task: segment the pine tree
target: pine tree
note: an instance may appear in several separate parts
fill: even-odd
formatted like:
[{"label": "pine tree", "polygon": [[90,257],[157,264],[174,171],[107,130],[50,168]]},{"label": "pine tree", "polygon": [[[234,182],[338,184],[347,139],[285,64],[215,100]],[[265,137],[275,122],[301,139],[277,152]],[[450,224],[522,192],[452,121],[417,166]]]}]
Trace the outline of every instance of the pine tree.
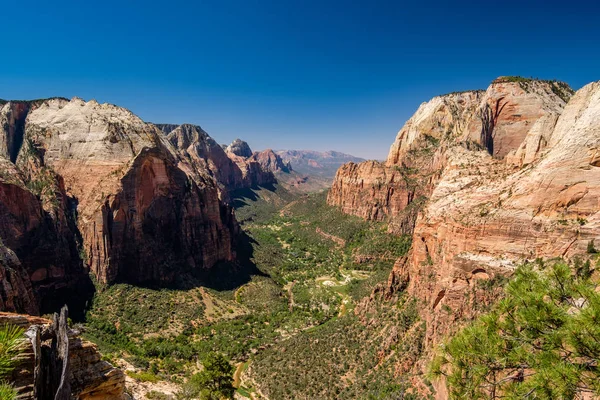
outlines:
[{"label": "pine tree", "polygon": [[514,279],[507,285],[505,298],[488,314],[483,316],[457,334],[443,346],[431,366],[433,376],[445,375],[452,398],[489,399],[571,399],[582,393],[600,394],[600,292],[588,268],[579,268],[575,274],[563,261],[540,271],[527,264],[517,269]]},{"label": "pine tree", "polygon": [[209,353],[202,361],[204,369],[200,372],[192,376],[184,389],[184,398],[199,398],[202,400],[211,400],[232,399],[235,391],[233,384],[233,376],[234,368],[223,355],[215,353]]}]

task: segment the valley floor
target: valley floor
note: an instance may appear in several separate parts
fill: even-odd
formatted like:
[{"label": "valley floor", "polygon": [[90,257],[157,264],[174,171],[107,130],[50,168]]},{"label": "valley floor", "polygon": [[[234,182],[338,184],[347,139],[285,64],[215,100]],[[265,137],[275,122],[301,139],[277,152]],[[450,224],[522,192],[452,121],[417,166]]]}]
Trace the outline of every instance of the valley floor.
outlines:
[{"label": "valley floor", "polygon": [[[410,245],[410,238],[389,235],[385,224],[368,222],[341,213],[326,204],[326,192],[308,195],[293,195],[281,189],[274,192],[263,189],[236,198],[237,214],[250,243],[250,261],[255,272],[245,284],[227,290],[198,286],[187,289],[153,289],[121,284],[105,287],[99,286],[83,328],[86,337],[98,344],[106,358],[126,368],[129,386],[135,398],[172,398],[182,384],[200,368],[199,359],[211,352],[224,353],[237,368],[234,376],[238,397],[279,399],[352,398],[388,398],[405,390],[392,367],[395,363],[394,354],[382,354],[378,347],[382,341],[397,341],[408,331],[416,344],[422,332],[414,304],[399,303],[391,312],[373,309],[374,315],[354,312],[360,301],[371,293],[375,285],[386,280],[395,260],[407,251]],[[411,346],[406,341],[398,346]]]}]

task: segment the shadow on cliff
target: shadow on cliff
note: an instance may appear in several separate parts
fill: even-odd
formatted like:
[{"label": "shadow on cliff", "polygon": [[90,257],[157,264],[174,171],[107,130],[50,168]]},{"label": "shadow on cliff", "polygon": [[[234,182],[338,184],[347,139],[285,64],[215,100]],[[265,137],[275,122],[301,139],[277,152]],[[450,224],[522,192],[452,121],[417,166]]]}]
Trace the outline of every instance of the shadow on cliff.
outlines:
[{"label": "shadow on cliff", "polygon": [[259,186],[255,186],[248,188],[244,188],[233,191],[230,194],[232,202],[232,206],[236,209],[240,208],[249,204],[249,202],[254,202],[258,201],[261,197],[256,192],[262,189],[267,190],[274,193],[277,189],[275,182]]},{"label": "shadow on cliff", "polygon": [[90,305],[96,291],[95,287],[89,275],[85,274],[75,279],[76,280],[68,285],[58,285],[52,289],[41,293],[40,300],[40,315],[52,314],[59,311],[65,304],[69,310],[69,317],[75,322],[81,322],[85,320],[86,312]]},{"label": "shadow on cliff", "polygon": [[[197,280],[196,284],[202,286],[221,291],[233,290],[249,282],[253,276],[268,276],[257,268],[256,264],[252,261],[253,257],[253,246],[256,242],[248,235],[242,231],[239,235],[238,241],[236,247],[237,260],[234,262],[221,262],[214,266],[209,272],[196,276]],[[178,282],[179,286],[186,289],[192,288],[193,282]]]}]

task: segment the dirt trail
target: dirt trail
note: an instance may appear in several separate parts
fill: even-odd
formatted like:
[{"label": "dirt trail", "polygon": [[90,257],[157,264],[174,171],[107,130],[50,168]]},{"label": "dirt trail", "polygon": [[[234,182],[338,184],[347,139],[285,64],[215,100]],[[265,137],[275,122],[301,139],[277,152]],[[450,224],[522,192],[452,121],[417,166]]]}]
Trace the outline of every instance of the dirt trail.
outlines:
[{"label": "dirt trail", "polygon": [[234,382],[233,380],[233,385],[236,389],[240,386],[241,380],[241,373],[243,372],[245,363],[241,362],[236,365],[236,369],[233,376]]},{"label": "dirt trail", "polygon": [[316,233],[326,238],[327,239],[331,240],[336,243],[337,247],[337,248],[341,248],[345,246],[347,242],[343,239],[339,237],[325,232],[318,227],[316,229]]},{"label": "dirt trail", "polygon": [[294,285],[298,282],[295,281],[291,281],[293,282],[288,282],[282,289],[287,290],[288,294],[289,304],[289,311],[292,312],[295,305],[294,298],[293,289]]}]

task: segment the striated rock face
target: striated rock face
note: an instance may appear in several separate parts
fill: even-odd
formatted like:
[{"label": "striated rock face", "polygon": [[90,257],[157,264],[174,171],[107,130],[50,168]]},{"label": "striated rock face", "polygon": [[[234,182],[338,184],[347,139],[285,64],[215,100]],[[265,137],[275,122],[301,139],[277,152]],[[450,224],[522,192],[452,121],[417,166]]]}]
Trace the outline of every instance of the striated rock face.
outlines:
[{"label": "striated rock face", "polygon": [[570,97],[570,89],[561,83],[528,80],[524,82],[503,78],[494,82],[486,92],[469,92],[438,97],[422,105],[400,132],[385,163],[370,162],[345,165],[339,170],[328,200],[346,212],[372,219],[388,219],[396,231],[412,234],[413,244],[408,256],[397,261],[388,282],[387,297],[401,290],[419,300],[421,317],[426,323],[425,349],[430,350],[444,337],[483,310],[497,298],[499,291],[494,289],[494,278],[509,275],[522,261],[558,257],[573,257],[585,255],[589,241],[600,241],[600,82],[589,84]]},{"label": "striated rock face", "polygon": [[564,83],[532,80],[512,81],[508,78],[499,78],[493,82],[487,90],[457,93],[436,97],[427,103],[423,103],[398,134],[385,163],[371,162],[362,163],[356,166],[351,163],[341,167],[338,171],[328,198],[330,204],[340,206],[345,212],[374,220],[390,219],[394,232],[411,233],[414,225],[416,214],[409,206],[419,209],[435,188],[447,161],[447,149],[453,146],[460,145],[469,150],[485,149],[495,158],[516,166],[526,165],[537,159],[546,146],[554,126],[572,91]]},{"label": "striated rock face", "polygon": [[[409,292],[424,300],[427,304],[428,340],[433,343],[453,326],[447,320],[461,315],[468,316],[473,313],[464,297],[465,291],[481,279],[488,279],[498,274],[509,274],[520,262],[539,258],[568,257],[585,254],[589,241],[600,238],[600,170],[595,164],[595,155],[600,145],[600,83],[592,83],[578,91],[571,99],[558,119],[553,131],[547,134],[549,139],[545,151],[527,167],[516,170],[483,151],[469,151],[460,147],[450,148],[447,153],[448,163],[427,205],[419,216],[413,235],[413,246],[407,262],[398,264],[395,273],[409,281]],[[453,317],[438,311],[445,305],[456,311]]]},{"label": "striated rock face", "polygon": [[[59,318],[55,318],[55,322],[42,318],[10,313],[0,313],[0,325],[16,325],[27,331],[28,340],[24,356],[20,364],[15,370],[12,377],[21,399],[53,399],[60,383],[64,380],[62,387],[68,389],[65,396],[55,398],[71,398],[83,400],[94,399],[124,399],[125,379],[124,373],[107,362],[103,361],[95,345],[78,337],[79,333],[66,327],[66,314],[63,322]],[[56,359],[67,360],[65,379],[61,378],[64,362],[52,363]],[[66,339],[67,345],[63,346],[61,335]]]},{"label": "striated rock face", "polygon": [[182,157],[192,165],[196,171],[203,171],[210,176],[214,178],[219,185],[221,192],[225,195],[228,191],[244,186],[242,172],[239,168],[227,155],[220,145],[215,142],[204,130],[198,126],[185,124],[179,126],[163,125],[158,125],[167,135],[167,139],[175,148],[181,157]]},{"label": "striated rock face", "polygon": [[[144,122],[127,110],[111,105],[79,100],[53,99],[37,103],[29,109],[22,129],[7,127],[0,134],[1,143],[13,131],[22,133],[22,144],[14,161],[18,170],[10,172],[10,176],[22,176],[26,189],[20,192],[12,186],[3,186],[9,206],[18,197],[31,200],[30,208],[20,206],[0,213],[0,218],[10,217],[14,224],[22,224],[9,229],[24,232],[22,241],[6,242],[16,236],[6,230],[0,234],[6,245],[14,251],[29,272],[31,281],[44,283],[51,278],[68,285],[75,273],[87,276],[88,267],[101,282],[127,281],[132,283],[169,284],[181,273],[203,274],[218,262],[233,260],[235,256],[233,248],[237,227],[231,208],[219,200],[219,190],[216,182],[205,168],[182,157],[157,127]],[[63,255],[49,260],[40,257],[50,252],[46,235],[56,239],[52,244],[52,251]],[[184,142],[195,134],[189,130],[178,136]],[[29,244],[30,248],[20,251],[19,243]],[[9,102],[1,109],[5,112],[12,106]],[[173,135],[172,142],[177,142],[177,135]]]},{"label": "striated rock face", "polygon": [[168,140],[175,148],[180,158],[186,161],[197,171],[204,171],[207,176],[215,180],[219,187],[220,195],[223,200],[228,201],[230,192],[239,189],[268,185],[278,181],[273,174],[280,171],[289,171],[280,159],[267,152],[253,153],[246,142],[237,139],[228,146],[220,146],[204,131],[198,126],[186,124],[180,126],[170,125],[157,125],[167,136]]},{"label": "striated rock face", "polygon": [[247,143],[237,139],[228,146],[226,151],[229,158],[237,165],[241,172],[242,176],[243,185],[236,188],[244,188],[258,186],[270,185],[277,182],[275,175],[280,172],[290,173],[291,167],[283,163],[282,159],[269,149],[261,152],[252,152]]},{"label": "striated rock face", "polygon": [[417,213],[424,202],[434,188],[445,161],[444,152],[450,142],[459,141],[467,124],[474,118],[483,96],[482,92],[474,91],[436,97],[427,103],[423,103],[400,131],[391,149],[386,162],[368,161],[358,164],[351,163],[343,165],[338,171],[328,196],[328,204],[339,206],[344,212],[365,218],[380,221],[389,219],[391,229],[398,233],[412,233]]},{"label": "striated rock face", "polygon": [[78,254],[77,230],[71,209],[72,204],[65,192],[61,180],[44,170],[32,180],[26,181],[25,175],[18,170],[15,165],[0,155],[0,241],[2,288],[3,310],[35,314],[49,312],[65,304],[69,304],[73,309],[75,317],[80,317],[86,301],[93,292],[93,286]]}]

